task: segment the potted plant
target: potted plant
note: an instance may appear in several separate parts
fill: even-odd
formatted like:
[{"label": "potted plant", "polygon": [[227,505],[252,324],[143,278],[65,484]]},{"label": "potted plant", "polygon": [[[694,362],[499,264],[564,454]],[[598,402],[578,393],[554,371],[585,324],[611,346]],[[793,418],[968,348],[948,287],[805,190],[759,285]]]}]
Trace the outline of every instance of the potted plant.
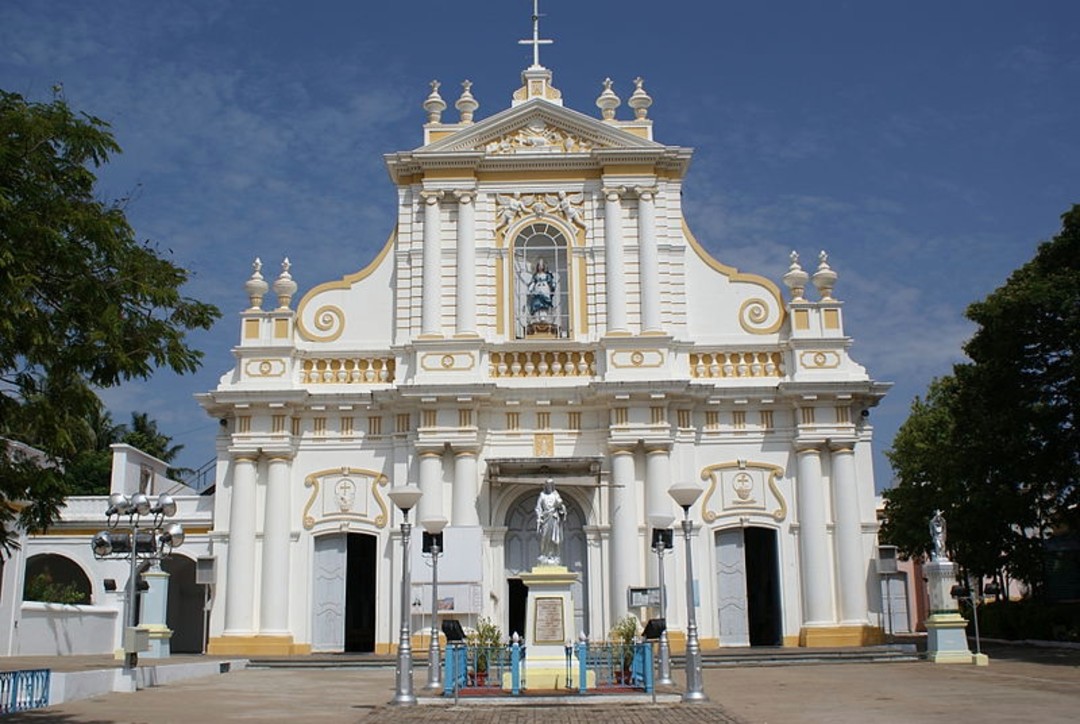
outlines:
[{"label": "potted plant", "polygon": [[633,657],[635,640],[638,632],[639,621],[633,614],[628,614],[623,618],[617,621],[608,634],[614,650],[614,663],[616,668],[615,675],[618,683],[629,683],[631,665]]},{"label": "potted plant", "polygon": [[502,646],[502,633],[500,627],[487,617],[480,617],[475,630],[469,634],[467,641],[468,645],[476,650],[475,667],[476,683],[479,687],[485,685],[489,666],[489,658],[495,654],[495,648]]}]

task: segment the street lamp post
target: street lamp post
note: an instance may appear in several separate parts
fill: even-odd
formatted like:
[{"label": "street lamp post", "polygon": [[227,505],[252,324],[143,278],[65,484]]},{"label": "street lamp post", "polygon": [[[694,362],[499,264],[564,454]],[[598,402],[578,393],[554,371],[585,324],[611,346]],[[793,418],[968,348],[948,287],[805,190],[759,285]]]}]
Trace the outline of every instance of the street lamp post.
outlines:
[{"label": "street lamp post", "polygon": [[400,527],[402,538],[403,564],[401,602],[401,622],[396,675],[396,694],[390,703],[398,705],[413,705],[418,702],[413,692],[412,673],[412,662],[410,620],[410,547],[411,525],[408,519],[409,511],[416,505],[423,493],[414,483],[393,489],[389,495],[393,503],[402,511],[403,519]]},{"label": "street lamp post", "polygon": [[669,494],[684,511],[682,525],[686,547],[687,638],[685,658],[686,662],[686,690],[682,697],[683,702],[700,702],[709,700],[703,689],[700,646],[698,638],[694,598],[692,554],[692,524],[690,520],[690,509],[700,496],[703,490],[691,483],[677,483],[669,489]]},{"label": "street lamp post", "polygon": [[660,617],[664,623],[659,639],[659,675],[657,684],[664,685],[673,685],[670,667],[670,650],[667,629],[666,600],[666,583],[664,573],[664,557],[666,550],[672,546],[672,530],[673,516],[655,515],[650,517],[650,522],[653,527],[653,551],[657,554],[660,595]]},{"label": "street lamp post", "polygon": [[433,691],[441,690],[443,686],[441,679],[441,664],[438,623],[438,558],[444,550],[442,532],[448,522],[445,517],[433,517],[423,521],[422,525],[425,530],[425,537],[430,540],[425,542],[426,552],[430,553],[432,560],[432,600],[428,668],[428,682],[426,688]]},{"label": "street lamp post", "polygon": [[[97,532],[91,540],[91,546],[96,559],[127,559],[129,563],[129,579],[126,603],[126,628],[124,634],[124,669],[134,669],[138,663],[138,651],[134,632],[138,626],[136,603],[138,591],[138,561],[160,561],[183,543],[185,536],[182,526],[178,523],[164,524],[164,520],[176,514],[176,504],[172,497],[165,493],[160,494],[154,503],[142,492],[129,496],[117,492],[110,495],[106,514],[109,530]],[[145,526],[144,516],[152,516],[150,524]],[[122,526],[120,520],[125,515],[128,522]],[[140,526],[146,532],[139,536]],[[117,528],[125,529],[123,533],[116,532]]]}]

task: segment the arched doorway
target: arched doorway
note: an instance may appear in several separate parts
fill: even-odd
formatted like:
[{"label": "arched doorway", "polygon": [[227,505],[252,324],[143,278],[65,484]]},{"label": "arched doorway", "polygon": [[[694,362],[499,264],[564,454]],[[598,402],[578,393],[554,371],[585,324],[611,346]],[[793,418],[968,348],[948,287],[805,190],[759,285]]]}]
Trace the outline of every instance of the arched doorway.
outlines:
[{"label": "arched doorway", "polygon": [[716,581],[719,627],[720,646],[780,646],[782,641],[781,598],[777,531],[771,528],[749,526],[719,530],[715,534],[716,560]]},{"label": "arched doorway", "polygon": [[205,587],[195,582],[195,561],[185,556],[175,554],[162,560],[161,567],[169,576],[166,624],[173,633],[170,642],[170,652],[175,653],[199,653],[203,652],[204,632],[204,623]]},{"label": "arched doorway", "polygon": [[[524,633],[528,590],[520,578],[520,574],[529,571],[536,564],[540,547],[536,527],[535,503],[539,490],[524,493],[510,506],[505,521],[507,531],[504,544],[507,585],[507,633]],[[586,518],[575,500],[563,491],[561,495],[567,508],[562,553],[562,564],[580,577],[572,587],[574,602],[575,632],[589,631],[588,580],[588,548],[584,529]]]}]

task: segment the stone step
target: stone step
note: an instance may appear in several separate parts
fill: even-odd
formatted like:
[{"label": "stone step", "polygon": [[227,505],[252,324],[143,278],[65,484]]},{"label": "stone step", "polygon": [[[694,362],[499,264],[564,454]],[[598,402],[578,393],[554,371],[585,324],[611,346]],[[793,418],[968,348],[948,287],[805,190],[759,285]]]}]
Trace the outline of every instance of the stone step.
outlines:
[{"label": "stone step", "polygon": [[[703,667],[716,668],[735,666],[770,666],[857,663],[891,663],[921,660],[915,644],[893,644],[889,645],[852,648],[814,648],[744,647],[705,651],[702,656]],[[336,669],[394,669],[396,664],[395,656],[368,654],[314,654],[303,656],[279,657],[255,657],[250,659],[249,668]],[[413,666],[417,669],[427,668],[427,651],[419,656],[414,655]],[[673,669],[684,667],[684,660],[681,654],[671,656]]]}]

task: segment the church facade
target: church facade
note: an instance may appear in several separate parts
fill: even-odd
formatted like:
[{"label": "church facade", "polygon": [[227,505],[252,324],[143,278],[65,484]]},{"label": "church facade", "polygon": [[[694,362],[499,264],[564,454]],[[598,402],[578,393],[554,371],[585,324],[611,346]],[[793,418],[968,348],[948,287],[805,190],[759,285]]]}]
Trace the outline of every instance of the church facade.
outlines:
[{"label": "church facade", "polygon": [[[439,617],[458,619],[467,627],[488,616],[508,635],[524,626],[527,574],[540,552],[533,507],[545,479],[552,478],[568,508],[561,560],[574,574],[574,629],[600,640],[628,611],[644,620],[657,616],[658,561],[650,548],[651,530],[682,518],[667,490],[676,482],[695,481],[704,491],[692,510],[697,618],[703,647],[754,645],[858,645],[875,641],[881,632],[869,410],[888,390],[849,357],[841,303],[832,297],[836,276],[824,254],[804,271],[794,253],[783,286],[712,259],[682,218],[681,188],[692,150],[654,141],[649,97],[640,79],[627,101],[632,118],[615,118],[621,101],[607,81],[594,118],[564,107],[549,70],[536,63],[526,70],[509,108],[479,121],[468,82],[456,102],[456,119],[443,120],[447,105],[433,83],[421,147],[384,157],[398,200],[396,225],[376,259],[356,273],[316,286],[298,299],[287,265],[266,280],[258,264],[245,287],[251,304],[241,315],[235,367],[199,403],[221,422],[212,546],[218,563],[208,651],[225,655],[395,649],[402,605],[410,607],[414,632],[431,627],[430,561],[413,544],[413,591],[402,601],[400,515],[387,496],[392,487],[415,482],[423,492],[413,521],[448,520],[439,565]],[[678,534],[665,566],[668,623],[676,649],[687,619],[683,542]]]}]

